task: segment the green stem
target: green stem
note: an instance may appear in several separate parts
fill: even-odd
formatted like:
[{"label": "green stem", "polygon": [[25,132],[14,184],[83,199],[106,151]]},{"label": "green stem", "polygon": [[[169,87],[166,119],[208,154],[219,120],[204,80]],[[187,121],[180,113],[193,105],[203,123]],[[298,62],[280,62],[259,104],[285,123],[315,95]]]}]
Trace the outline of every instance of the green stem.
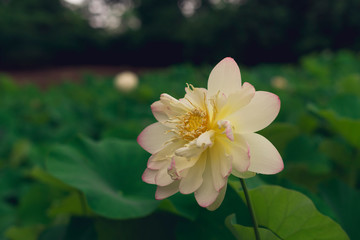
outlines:
[{"label": "green stem", "polygon": [[81,205],[82,211],[85,216],[88,216],[87,206],[86,199],[84,193],[78,190],[77,192],[78,192]]},{"label": "green stem", "polygon": [[243,189],[247,204],[250,214],[252,218],[253,226],[256,240],[260,240],[260,236],[258,228],[258,226],[255,214],[251,201],[250,196],[247,189],[244,179],[240,178],[240,182]]}]

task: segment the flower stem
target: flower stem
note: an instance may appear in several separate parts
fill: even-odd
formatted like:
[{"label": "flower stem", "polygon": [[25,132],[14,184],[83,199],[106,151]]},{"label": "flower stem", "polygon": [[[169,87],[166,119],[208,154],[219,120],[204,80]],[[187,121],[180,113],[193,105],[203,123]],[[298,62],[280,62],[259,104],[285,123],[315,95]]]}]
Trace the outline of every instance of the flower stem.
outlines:
[{"label": "flower stem", "polygon": [[79,197],[81,205],[82,210],[82,214],[84,214],[84,216],[88,216],[87,206],[86,199],[84,193],[78,190]]},{"label": "flower stem", "polygon": [[260,236],[258,228],[258,226],[255,214],[251,201],[250,196],[247,189],[244,179],[240,178],[240,182],[243,189],[247,204],[250,214],[252,218],[253,226],[256,240],[260,240]]}]

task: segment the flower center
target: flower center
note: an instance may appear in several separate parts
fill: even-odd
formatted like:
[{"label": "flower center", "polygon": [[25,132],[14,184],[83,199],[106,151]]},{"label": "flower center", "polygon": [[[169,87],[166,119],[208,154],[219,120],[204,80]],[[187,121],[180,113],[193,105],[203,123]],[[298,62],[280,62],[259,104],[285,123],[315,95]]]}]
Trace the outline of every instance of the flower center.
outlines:
[{"label": "flower center", "polygon": [[192,140],[198,137],[203,133],[207,131],[208,127],[208,116],[206,112],[202,110],[196,108],[189,112],[188,112],[179,118],[179,124],[177,124],[177,130],[176,132],[185,140],[191,141]]}]

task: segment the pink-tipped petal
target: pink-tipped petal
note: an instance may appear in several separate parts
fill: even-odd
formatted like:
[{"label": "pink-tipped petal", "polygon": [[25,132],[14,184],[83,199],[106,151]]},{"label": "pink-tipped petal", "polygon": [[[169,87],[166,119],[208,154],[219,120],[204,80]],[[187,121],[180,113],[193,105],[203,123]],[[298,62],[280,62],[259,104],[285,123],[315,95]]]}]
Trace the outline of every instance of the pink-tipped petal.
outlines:
[{"label": "pink-tipped petal", "polygon": [[178,192],[179,186],[179,181],[174,181],[174,182],[166,186],[158,186],[155,195],[155,199],[157,200],[161,200],[173,195]]},{"label": "pink-tipped petal", "polygon": [[240,89],[241,87],[241,79],[240,70],[236,62],[232,58],[228,57],[217,64],[211,72],[209,77],[208,84],[208,93],[210,97],[216,95],[219,91],[228,95]]},{"label": "pink-tipped petal", "polygon": [[181,172],[187,169],[191,168],[196,164],[199,159],[201,155],[199,156],[198,156],[190,158],[185,158],[176,156],[174,157],[175,163],[176,168],[178,172]]},{"label": "pink-tipped petal", "polygon": [[232,156],[228,154],[229,145],[230,146],[234,145],[233,144],[233,142],[231,142],[224,136],[218,136],[217,141],[216,139],[216,144],[219,150],[219,153],[218,158],[220,158],[221,159],[220,164],[220,169],[221,175],[223,178],[227,178],[230,174],[232,170]]},{"label": "pink-tipped petal", "polygon": [[250,149],[247,142],[245,140],[241,135],[237,134],[235,134],[235,138],[234,143],[230,145],[229,150],[229,155],[231,156],[232,160],[232,167],[238,172],[243,172],[247,171],[250,165]]},{"label": "pink-tipped petal", "polygon": [[167,170],[167,171],[170,176],[172,180],[177,180],[181,179],[181,177],[176,167],[175,161],[175,157],[173,157],[171,161],[171,163]]},{"label": "pink-tipped petal", "polygon": [[204,152],[197,161],[195,165],[193,167],[189,168],[187,173],[185,177],[181,179],[181,181],[179,187],[181,193],[185,194],[189,194],[197,190],[201,185],[203,181],[203,180],[202,176],[205,168],[207,156],[207,152]]},{"label": "pink-tipped petal", "polygon": [[147,183],[152,184],[156,184],[155,181],[156,174],[159,172],[156,170],[152,170],[148,168],[144,171],[144,172],[142,176],[142,180]]},{"label": "pink-tipped petal", "polygon": [[163,148],[165,143],[171,139],[174,138],[174,133],[170,132],[167,131],[171,129],[158,122],[153,124],[152,124],[145,128],[140,134],[137,139],[137,141],[141,147],[142,147],[147,151],[152,154],[153,154],[159,151]]},{"label": "pink-tipped petal", "polygon": [[168,173],[168,169],[169,168],[165,167],[162,169],[158,170],[158,172],[155,178],[155,183],[159,186],[166,186],[170,184],[174,181],[170,176]]},{"label": "pink-tipped petal", "polygon": [[269,92],[257,91],[249,104],[242,108],[238,111],[229,116],[228,118],[234,126],[237,132],[242,133],[249,133],[258,131],[268,126],[275,119],[279,112],[280,108],[280,100],[278,96]]},{"label": "pink-tipped petal", "polygon": [[236,112],[242,108],[250,103],[255,94],[255,88],[250,84],[246,82],[245,82],[241,88],[241,89],[235,92],[228,97],[226,102],[217,115],[217,119],[223,119],[232,114]]},{"label": "pink-tipped petal", "polygon": [[203,175],[203,182],[201,186],[196,190],[194,195],[195,195],[196,200],[201,207],[207,207],[211,205],[216,199],[219,194],[219,193],[215,188],[213,183],[213,179],[211,167],[211,163],[210,162],[207,158],[206,165]]},{"label": "pink-tipped petal", "polygon": [[227,137],[230,141],[234,141],[234,138],[232,126],[230,122],[231,121],[225,120],[219,120],[217,123],[219,129],[224,129],[224,132],[222,133],[225,133]]},{"label": "pink-tipped petal", "polygon": [[222,189],[221,189],[219,194],[215,201],[209,206],[207,208],[208,210],[213,211],[215,210],[220,206],[224,199],[227,187],[227,185],[226,183]]},{"label": "pink-tipped petal", "polygon": [[160,102],[164,104],[165,105],[167,110],[173,115],[181,115],[185,113],[191,109],[188,104],[184,104],[184,102],[176,99],[173,97],[167,94],[161,94],[160,98]]},{"label": "pink-tipped petal", "polygon": [[[224,177],[221,171],[222,170],[221,168],[222,162],[229,161],[231,160],[227,157],[221,144],[217,143],[210,150],[209,148],[209,153],[208,160],[211,164],[212,178],[215,190],[219,192],[221,188],[225,185],[227,180],[227,176]],[[230,173],[229,169],[225,172]],[[229,165],[231,169],[231,164],[226,164]]]},{"label": "pink-tipped petal", "polygon": [[168,119],[169,121],[169,117],[173,117],[174,115],[172,112],[170,107],[165,105],[160,101],[156,101],[151,105],[151,109],[153,114],[157,121],[158,121],[167,126],[171,126],[171,124],[166,122]]},{"label": "pink-tipped petal", "polygon": [[260,135],[255,133],[250,133],[252,134],[248,134],[242,135],[248,144],[250,149],[251,156],[250,157],[250,165],[248,170],[252,172],[264,174],[275,174],[283,170],[284,166],[283,161],[279,153],[272,143],[264,137]]},{"label": "pink-tipped petal", "polygon": [[184,140],[178,139],[179,140],[175,140],[168,143],[159,151],[154,154],[149,158],[149,162],[154,162],[159,161],[168,160],[173,156],[175,151],[179,148],[183,147],[186,142]]},{"label": "pink-tipped petal", "polygon": [[169,161],[168,160],[154,161],[153,162],[152,157],[150,157],[149,161],[148,159],[147,167],[152,170],[158,170],[167,166]]}]

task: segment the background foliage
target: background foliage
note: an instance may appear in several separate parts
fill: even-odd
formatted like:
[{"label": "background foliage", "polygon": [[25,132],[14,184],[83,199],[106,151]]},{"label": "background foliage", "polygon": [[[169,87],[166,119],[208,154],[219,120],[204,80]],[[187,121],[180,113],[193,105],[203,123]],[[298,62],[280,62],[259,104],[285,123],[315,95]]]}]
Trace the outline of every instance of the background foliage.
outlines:
[{"label": "background foliage", "polygon": [[[300,1],[268,0],[264,1],[246,0],[229,1],[191,0],[168,1],[154,0],[111,0],[105,1],[108,5],[121,4],[132,6],[121,18],[124,24],[135,17],[141,25],[137,28],[125,28],[121,31],[108,31],[104,29],[90,27],[85,16],[89,17],[89,5],[85,4],[81,7],[66,8],[61,0],[29,0],[25,1],[4,0],[0,2],[0,53],[0,67],[7,68],[68,64],[108,64],[117,65],[124,64],[142,66],[166,66],[176,63],[189,62],[198,64],[203,63],[215,64],[223,56],[233,56],[244,64],[256,64],[264,62],[295,62],[305,54],[326,49],[332,50],[345,49],[360,51],[360,17],[358,13],[360,6],[360,0],[339,1],[335,0],[306,0]],[[179,7],[188,2],[196,4],[193,14],[185,16]],[[89,3],[95,0],[85,0]]]},{"label": "background foliage", "polygon": [[[238,181],[231,179],[224,202],[218,211],[212,212],[200,208],[192,195],[177,195],[162,201],[154,201],[155,187],[141,182],[141,175],[149,155],[136,144],[135,139],[143,128],[154,121],[149,107],[164,91],[178,98],[183,96],[185,84],[189,83],[199,87],[205,87],[211,66],[195,67],[189,65],[176,65],[169,68],[140,75],[140,85],[133,92],[123,93],[114,88],[112,78],[98,78],[87,74],[80,85],[68,82],[43,90],[33,85],[19,85],[3,74],[0,78],[0,224],[1,239],[130,239],[141,239],[151,236],[163,239],[233,239],[236,232],[249,233],[250,220],[247,209],[242,200],[242,192]],[[264,234],[270,239],[287,238],[290,229],[295,229],[299,222],[287,218],[293,216],[284,210],[292,208],[297,201],[304,204],[306,210],[299,212],[299,219],[311,212],[313,227],[322,222],[323,232],[336,231],[331,236],[313,231],[301,231],[293,239],[311,239],[311,234],[320,235],[327,239],[347,239],[346,234],[352,239],[360,238],[358,226],[360,211],[359,173],[360,163],[360,111],[360,56],[343,50],[335,54],[327,51],[317,55],[310,55],[302,58],[299,65],[261,65],[251,68],[241,67],[243,80],[251,83],[259,90],[271,91],[279,95],[282,102],[281,112],[275,122],[261,133],[273,142],[283,157],[285,165],[284,171],[274,176],[260,175],[249,180],[248,184],[253,195],[273,194],[274,200],[271,206],[279,209],[277,217],[260,218]],[[254,203],[259,211],[271,201],[262,201],[259,196]],[[292,190],[277,187],[275,192],[272,183]]]}]

